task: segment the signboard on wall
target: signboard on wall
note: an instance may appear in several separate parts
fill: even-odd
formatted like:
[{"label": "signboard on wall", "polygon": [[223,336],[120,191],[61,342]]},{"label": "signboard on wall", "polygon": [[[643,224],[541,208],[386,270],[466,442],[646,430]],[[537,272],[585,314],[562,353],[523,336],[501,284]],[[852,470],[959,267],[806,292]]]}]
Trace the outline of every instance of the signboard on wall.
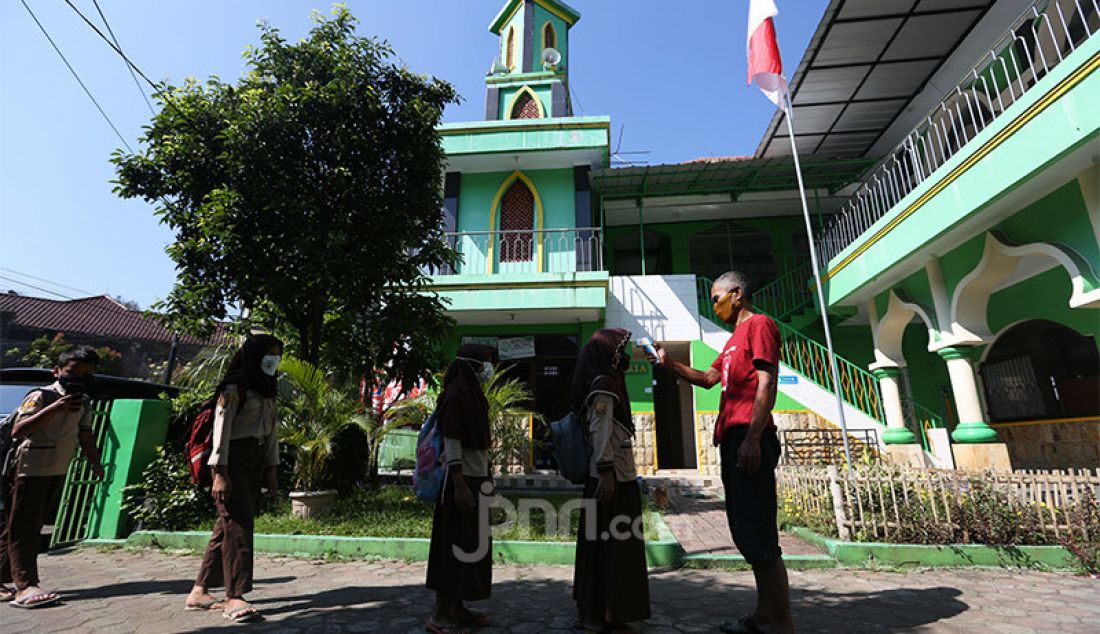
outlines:
[{"label": "signboard on wall", "polygon": [[533,336],[502,338],[498,340],[498,345],[499,355],[501,360],[509,360],[529,358],[535,358],[535,341]]},{"label": "signboard on wall", "polygon": [[799,383],[798,376],[792,375],[779,375],[779,384],[784,385],[795,385]]},{"label": "signboard on wall", "polygon": [[474,344],[486,345],[494,348],[498,348],[498,338],[489,336],[466,336],[461,338],[461,345]]}]

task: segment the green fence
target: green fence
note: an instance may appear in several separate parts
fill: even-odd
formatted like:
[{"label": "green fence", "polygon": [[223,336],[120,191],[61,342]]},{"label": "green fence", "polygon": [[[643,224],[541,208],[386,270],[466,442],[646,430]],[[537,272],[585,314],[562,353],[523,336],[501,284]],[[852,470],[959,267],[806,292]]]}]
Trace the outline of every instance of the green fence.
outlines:
[{"label": "green fence", "polygon": [[398,465],[407,470],[412,468],[415,463],[418,432],[414,430],[398,429],[390,432],[384,437],[379,449],[379,469],[394,470],[398,460],[402,461],[404,465]]},{"label": "green fence", "polygon": [[931,448],[927,436],[928,429],[946,428],[942,417],[916,402],[910,398],[905,398],[903,401],[903,406],[907,419],[913,428],[912,431],[918,435],[925,451],[931,452]]},{"label": "green fence", "polygon": [[[96,508],[97,504],[101,504],[98,493],[102,483],[94,477],[89,463],[81,450],[70,464],[62,490],[50,543],[50,548],[66,546],[85,539],[89,520]],[[113,401],[105,400],[92,401],[91,407],[93,412],[93,431],[98,446],[102,452],[110,428],[109,419]]]}]

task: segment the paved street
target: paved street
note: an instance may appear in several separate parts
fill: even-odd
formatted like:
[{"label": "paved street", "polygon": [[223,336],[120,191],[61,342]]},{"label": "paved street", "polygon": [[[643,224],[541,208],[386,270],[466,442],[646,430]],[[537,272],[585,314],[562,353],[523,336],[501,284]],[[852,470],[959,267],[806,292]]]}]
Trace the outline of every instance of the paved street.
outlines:
[{"label": "paved street", "polygon": [[[716,496],[701,497],[690,497],[673,494],[670,498],[671,506],[663,513],[663,518],[687,554],[705,553],[710,554],[726,555],[739,553],[732,541],[725,512],[724,501]],[[802,555],[819,554],[824,552],[812,544],[791,535],[780,533],[780,542],[785,555]]]},{"label": "paved street", "polygon": [[[258,590],[251,597],[267,616],[267,622],[254,626],[231,626],[217,613],[183,613],[183,599],[199,562],[194,555],[85,549],[42,557],[43,578],[67,596],[65,604],[33,611],[3,608],[2,632],[83,632],[92,633],[214,631],[224,627],[250,627],[259,632],[422,632],[421,624],[429,614],[432,598],[423,587],[424,564],[387,561],[323,563],[297,559],[260,557],[257,561]],[[1100,581],[1063,575],[995,570],[931,571],[901,573],[825,570],[791,573],[796,621],[802,631],[859,632],[927,631],[932,632],[1100,632]],[[714,632],[716,621],[748,610],[751,599],[751,574],[693,570],[664,572],[651,575],[654,616],[647,625],[647,632]],[[494,597],[478,607],[490,611],[498,623],[484,632],[568,632],[572,622],[571,568],[546,566],[498,566],[494,571]]]}]

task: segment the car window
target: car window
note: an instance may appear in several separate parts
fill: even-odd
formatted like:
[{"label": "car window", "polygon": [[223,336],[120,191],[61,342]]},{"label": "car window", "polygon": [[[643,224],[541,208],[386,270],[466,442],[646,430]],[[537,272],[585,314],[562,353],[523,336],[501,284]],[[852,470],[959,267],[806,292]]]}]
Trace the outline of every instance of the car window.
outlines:
[{"label": "car window", "polygon": [[4,416],[18,408],[27,392],[36,387],[35,385],[21,384],[0,384],[0,417]]}]

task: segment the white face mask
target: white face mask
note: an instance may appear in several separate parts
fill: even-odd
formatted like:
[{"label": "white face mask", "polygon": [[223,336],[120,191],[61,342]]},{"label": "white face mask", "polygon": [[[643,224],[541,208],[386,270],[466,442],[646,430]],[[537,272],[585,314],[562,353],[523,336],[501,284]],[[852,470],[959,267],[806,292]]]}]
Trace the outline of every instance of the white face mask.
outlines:
[{"label": "white face mask", "polygon": [[262,372],[270,376],[274,376],[281,360],[281,355],[265,355],[262,359],[260,365]]},{"label": "white face mask", "polygon": [[456,357],[456,359],[466,361],[476,368],[476,367],[480,367],[480,371],[477,371],[476,375],[480,383],[485,384],[491,379],[493,372],[493,366],[491,362],[464,357]]}]

